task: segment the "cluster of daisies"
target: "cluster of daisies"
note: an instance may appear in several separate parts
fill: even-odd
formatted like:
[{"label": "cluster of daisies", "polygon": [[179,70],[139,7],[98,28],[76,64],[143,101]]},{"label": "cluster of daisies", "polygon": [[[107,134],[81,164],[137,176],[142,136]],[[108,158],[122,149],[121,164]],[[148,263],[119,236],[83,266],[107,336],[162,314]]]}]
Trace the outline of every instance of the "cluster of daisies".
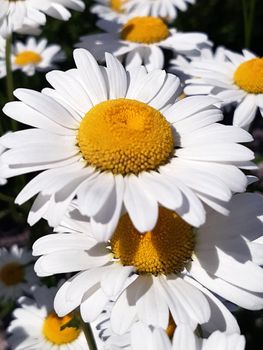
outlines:
[{"label": "cluster of daisies", "polygon": [[[10,50],[6,49],[12,33],[39,33],[48,16],[68,21],[70,10],[85,10],[82,0],[2,0],[0,8],[0,77],[7,76],[6,61],[11,60],[11,70],[20,69],[29,76],[46,69],[49,86],[39,91],[21,88],[14,90],[15,101],[7,102],[3,108],[4,118],[24,124],[22,130],[12,130],[0,136],[0,184],[5,185],[11,177],[29,173],[28,180],[14,202],[21,205],[34,198],[27,220],[31,226],[44,218],[54,233],[44,235],[35,241],[31,252],[16,246],[0,249],[0,296],[3,304],[13,301],[15,306],[7,332],[11,350],[148,350],[244,350],[245,342],[235,318],[229,308],[241,307],[250,310],[263,309],[263,198],[260,194],[246,192],[247,186],[257,179],[248,172],[255,169],[254,154],[245,144],[253,140],[248,130],[257,113],[263,113],[263,60],[245,49],[241,55],[220,47],[215,49],[205,33],[188,33],[177,31],[173,24],[178,10],[185,11],[192,0],[97,0],[89,10],[100,18],[96,24],[101,33],[82,35],[73,53],[75,66],[67,71],[51,70],[64,56],[59,45],[48,45],[47,40],[29,36],[25,42],[15,42]],[[233,125],[226,126],[223,122],[225,108],[234,110]]]}]

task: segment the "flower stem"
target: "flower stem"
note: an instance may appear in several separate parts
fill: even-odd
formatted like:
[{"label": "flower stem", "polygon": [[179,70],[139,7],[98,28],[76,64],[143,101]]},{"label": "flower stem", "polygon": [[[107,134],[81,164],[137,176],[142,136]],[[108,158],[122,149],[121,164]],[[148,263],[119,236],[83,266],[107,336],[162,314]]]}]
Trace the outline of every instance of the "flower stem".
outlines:
[{"label": "flower stem", "polygon": [[12,35],[10,35],[6,40],[5,56],[6,70],[6,82],[7,96],[9,100],[10,101],[14,99],[13,94],[13,89],[14,91],[13,84],[13,79],[11,63],[11,57],[12,39]]},{"label": "flower stem", "polygon": [[81,318],[81,326],[87,341],[89,350],[97,350],[97,346],[94,337],[91,327],[89,323],[85,323]]},{"label": "flower stem", "polygon": [[245,48],[250,48],[253,25],[254,15],[255,10],[256,0],[242,0],[243,8],[244,28],[244,44]]},{"label": "flower stem", "polygon": [[[12,34],[10,34],[10,35],[6,40],[5,54],[6,72],[6,88],[8,100],[10,101],[14,100],[13,92],[14,90],[13,77],[11,60],[12,40]],[[15,120],[11,119],[12,132],[17,130],[17,123]]]}]

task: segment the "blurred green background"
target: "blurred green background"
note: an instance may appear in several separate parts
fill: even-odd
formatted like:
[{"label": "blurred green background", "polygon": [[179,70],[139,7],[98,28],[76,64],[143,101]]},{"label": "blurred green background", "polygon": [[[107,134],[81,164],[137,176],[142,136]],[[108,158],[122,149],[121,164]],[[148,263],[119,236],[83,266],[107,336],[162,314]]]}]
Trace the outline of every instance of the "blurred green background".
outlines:
[{"label": "blurred green background", "polygon": [[[244,40],[244,25],[242,0],[196,0],[196,5],[192,6],[184,13],[180,12],[174,26],[182,31],[199,31],[207,33],[210,39],[217,45],[222,45],[230,49],[238,51],[245,47]],[[86,0],[87,8],[83,13],[72,12],[72,17],[70,21],[64,22],[49,18],[41,36],[49,39],[50,43],[57,43],[61,45],[67,56],[67,60],[60,65],[60,69],[64,70],[73,67],[72,51],[76,42],[81,35],[96,32],[96,16],[89,13],[89,8],[91,1]],[[242,332],[247,337],[247,345],[246,349],[253,350],[263,350],[263,311],[253,312],[239,309],[236,313]],[[263,14],[263,0],[257,0],[256,3],[250,49],[259,56],[263,56],[263,28],[262,24]],[[40,90],[47,85],[43,74],[39,73],[30,78],[25,77],[20,71],[14,72],[15,87],[26,87]],[[250,130],[257,140],[250,146],[256,153],[259,159],[263,159],[263,122],[259,115]],[[3,78],[0,82],[0,103],[2,107],[6,101],[5,85],[5,81]],[[14,192],[14,197],[18,192],[19,188],[14,188],[12,179],[10,179],[8,189]],[[16,35],[15,39],[24,40],[24,36]],[[3,124],[7,117],[1,115]],[[246,0],[247,4],[253,0]],[[35,232],[39,229],[36,226]],[[17,185],[22,187],[22,183]],[[256,190],[261,189],[256,186]]]}]

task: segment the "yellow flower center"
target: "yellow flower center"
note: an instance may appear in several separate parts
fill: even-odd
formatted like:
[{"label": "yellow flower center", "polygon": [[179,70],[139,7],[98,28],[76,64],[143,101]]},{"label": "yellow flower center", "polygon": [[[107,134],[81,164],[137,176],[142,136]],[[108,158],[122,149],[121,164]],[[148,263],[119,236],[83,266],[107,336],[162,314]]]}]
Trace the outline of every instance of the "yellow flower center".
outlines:
[{"label": "yellow flower center", "polygon": [[122,6],[125,0],[110,0],[110,5],[111,9],[115,11],[115,12],[122,13],[123,11]]},{"label": "yellow flower center", "polygon": [[144,17],[135,17],[129,20],[123,27],[121,31],[121,39],[128,41],[139,43],[150,44],[159,42],[165,39],[169,36],[169,30],[167,26],[161,18],[146,16]]},{"label": "yellow flower center", "polygon": [[53,312],[46,317],[46,318],[44,322],[43,329],[42,331],[45,338],[50,342],[57,345],[66,344],[70,343],[77,339],[80,333],[80,329],[73,327],[65,327],[65,328],[61,330],[61,327],[68,323],[72,320],[72,315],[70,314],[63,317],[59,317]]},{"label": "yellow flower center", "polygon": [[130,173],[137,174],[142,171],[145,171],[157,169],[160,165],[168,163],[173,151],[173,140],[172,131],[170,125],[159,111],[144,103],[133,100],[120,98],[103,102],[93,107],[84,117],[80,125],[78,136],[78,142],[81,152],[87,163],[103,171],[110,171],[115,174],[120,174],[125,175]]},{"label": "yellow flower center", "polygon": [[0,279],[4,285],[5,284],[7,286],[12,286],[20,283],[23,282],[25,275],[24,269],[22,265],[16,262],[12,262],[3,266],[0,270]]},{"label": "yellow flower center", "polygon": [[248,92],[248,93],[257,94],[262,94],[263,92],[263,58],[253,58],[253,59],[246,61],[239,65],[234,74],[234,78],[235,84],[239,86],[242,89]]},{"label": "yellow flower center", "polygon": [[170,339],[173,337],[176,327],[176,325],[172,316],[170,312],[169,315],[169,321],[168,325],[166,329],[166,332]]},{"label": "yellow flower center", "polygon": [[15,64],[18,65],[22,66],[30,64],[35,64],[35,65],[41,62],[42,61],[42,57],[37,53],[32,51],[26,51],[19,53],[15,58]]},{"label": "yellow flower center", "polygon": [[119,259],[123,266],[136,266],[138,274],[150,273],[154,275],[164,274],[167,275],[174,272],[178,273],[182,271],[191,258],[194,247],[194,235],[192,227],[184,221],[176,213],[161,207],[160,209],[158,221],[154,229],[143,234],[139,233],[133,226],[128,214],[122,216],[111,240],[111,246],[112,252],[115,258]]}]

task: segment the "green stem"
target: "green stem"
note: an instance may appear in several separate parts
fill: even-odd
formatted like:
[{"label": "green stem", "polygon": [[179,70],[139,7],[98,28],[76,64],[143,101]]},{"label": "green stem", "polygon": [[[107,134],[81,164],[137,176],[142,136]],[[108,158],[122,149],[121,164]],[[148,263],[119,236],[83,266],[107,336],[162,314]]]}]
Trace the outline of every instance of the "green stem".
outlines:
[{"label": "green stem", "polygon": [[87,341],[89,350],[97,350],[97,346],[94,337],[91,327],[89,323],[85,323],[81,318],[81,326]]},{"label": "green stem", "polygon": [[[12,35],[10,35],[6,40],[5,56],[6,70],[6,87],[8,100],[10,101],[14,100],[14,96],[13,93],[14,89],[13,78],[12,65],[11,61],[12,47]],[[11,119],[11,122],[12,130],[15,131],[17,130],[17,123],[15,120]]]},{"label": "green stem", "polygon": [[242,0],[243,9],[244,27],[244,46],[247,48],[249,48],[251,43],[251,39],[253,26],[254,14],[255,10],[256,0]]}]

